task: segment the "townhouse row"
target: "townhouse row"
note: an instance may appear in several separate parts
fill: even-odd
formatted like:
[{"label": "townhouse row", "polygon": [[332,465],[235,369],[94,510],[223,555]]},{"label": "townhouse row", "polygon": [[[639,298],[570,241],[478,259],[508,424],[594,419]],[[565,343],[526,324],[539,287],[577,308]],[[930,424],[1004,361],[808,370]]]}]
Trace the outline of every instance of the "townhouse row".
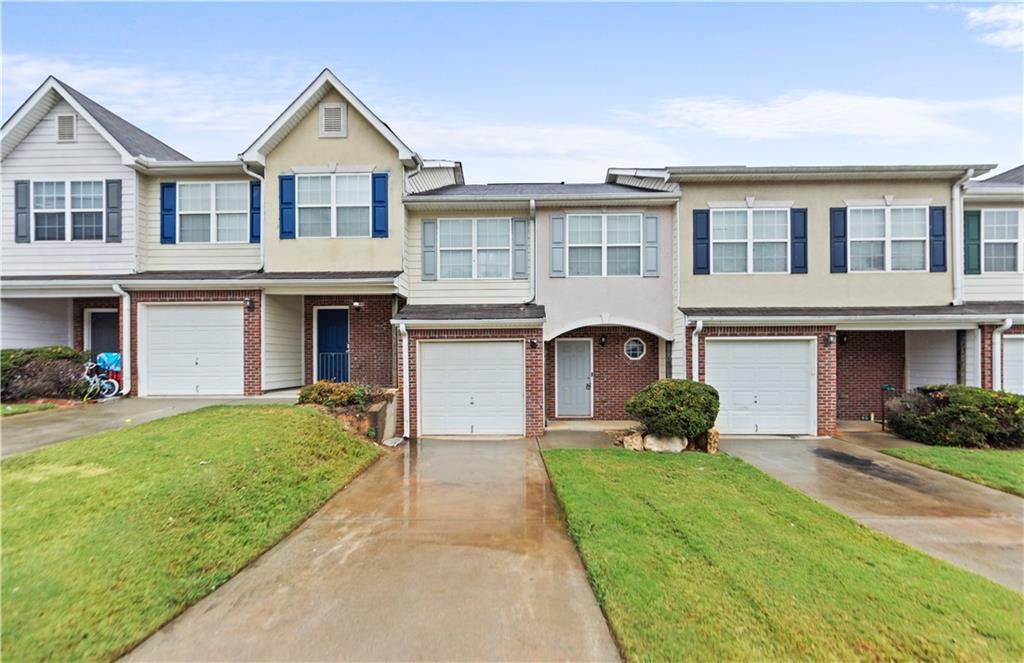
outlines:
[{"label": "townhouse row", "polygon": [[689,377],[712,383],[722,395],[719,428],[728,433],[832,434],[838,420],[880,416],[885,395],[929,383],[959,383],[1024,392],[1024,167],[982,180],[995,166],[680,167],[608,170],[604,183],[465,185],[460,162],[423,159],[327,69],[235,160],[195,162],[54,78],[49,78],[3,126],[0,208],[0,331],[3,348],[65,343],[85,350],[122,352],[126,393],[137,396],[257,394],[329,378],[397,387],[400,430],[407,436],[462,434],[537,435],[555,418],[624,419],[628,396],[659,377]]}]

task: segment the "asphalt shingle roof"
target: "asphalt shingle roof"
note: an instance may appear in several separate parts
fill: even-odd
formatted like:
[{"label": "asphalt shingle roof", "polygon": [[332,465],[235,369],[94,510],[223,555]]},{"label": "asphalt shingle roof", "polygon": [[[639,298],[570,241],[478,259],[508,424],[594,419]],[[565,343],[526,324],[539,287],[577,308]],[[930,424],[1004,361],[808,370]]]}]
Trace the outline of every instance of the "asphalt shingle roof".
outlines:
[{"label": "asphalt shingle roof", "polygon": [[447,304],[445,305],[407,305],[397,314],[396,319],[403,320],[525,320],[539,320],[545,318],[545,310],[543,306],[534,304],[469,304],[461,305]]},{"label": "asphalt shingle roof", "polygon": [[802,318],[855,316],[860,317],[883,317],[917,315],[962,315],[967,316],[986,315],[1019,314],[1024,313],[1024,301],[1006,301],[1004,302],[974,302],[956,306],[947,305],[891,307],[717,307],[699,308],[680,307],[680,311],[693,318],[712,317],[740,317],[744,318],[765,317],[798,317]]},{"label": "asphalt shingle roof", "polygon": [[538,196],[557,196],[614,195],[633,196],[666,193],[611,183],[498,183],[496,184],[470,185],[452,185],[417,194],[411,194],[409,198],[437,196],[454,196],[515,197]]},{"label": "asphalt shingle roof", "polygon": [[996,186],[1002,187],[1018,185],[1024,186],[1024,165],[1022,165],[1004,172],[984,180],[970,183],[971,188],[977,187]]}]

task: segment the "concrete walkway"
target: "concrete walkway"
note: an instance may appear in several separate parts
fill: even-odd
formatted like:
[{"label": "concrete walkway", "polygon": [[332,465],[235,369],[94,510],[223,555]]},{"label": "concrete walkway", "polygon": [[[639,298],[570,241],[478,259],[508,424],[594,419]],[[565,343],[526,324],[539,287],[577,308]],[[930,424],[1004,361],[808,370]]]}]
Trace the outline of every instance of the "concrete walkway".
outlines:
[{"label": "concrete walkway", "polygon": [[879,453],[874,449],[901,446],[901,440],[883,433],[856,432],[844,434],[844,439],[735,438],[722,439],[719,446],[722,451],[739,457],[780,480],[864,524],[932,555],[984,576],[1018,591],[1024,591],[1024,499]]},{"label": "concrete walkway", "polygon": [[132,660],[363,660],[491,661],[618,660],[618,652],[589,585],[576,551],[567,534],[534,440],[422,440],[395,450],[328,502],[322,510],[248,568],[148,639],[127,657]]}]

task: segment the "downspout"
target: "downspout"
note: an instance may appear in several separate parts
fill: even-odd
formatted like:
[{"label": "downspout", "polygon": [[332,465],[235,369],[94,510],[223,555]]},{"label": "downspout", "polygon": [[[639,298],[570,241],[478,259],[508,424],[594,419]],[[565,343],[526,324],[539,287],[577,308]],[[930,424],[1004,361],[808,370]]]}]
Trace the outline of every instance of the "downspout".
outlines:
[{"label": "downspout", "polygon": [[697,320],[695,328],[691,336],[691,370],[692,374],[691,379],[694,381],[699,381],[699,359],[698,338],[703,328],[704,324],[704,320]]},{"label": "downspout", "polygon": [[964,253],[962,197],[962,185],[973,177],[975,172],[974,168],[969,168],[965,173],[952,187],[952,238],[953,266],[954,270],[953,281],[953,305],[963,305],[964,263]]},{"label": "downspout", "polygon": [[1000,392],[1003,388],[1002,363],[1002,335],[1006,331],[1013,325],[1013,320],[1007,317],[1001,325],[993,331],[992,342],[992,389]]},{"label": "downspout", "polygon": [[131,381],[131,299],[129,294],[117,283],[113,283],[112,288],[115,293],[121,297],[123,314],[122,315],[122,338],[124,342],[124,350],[122,353],[122,395],[128,395],[131,391],[132,386]]},{"label": "downspout", "polygon": [[265,181],[264,177],[249,169],[244,160],[241,160],[241,154],[239,158],[241,162],[243,172],[260,182],[260,193],[261,197],[260,204],[260,210],[261,214],[260,221],[261,226],[260,231],[260,262],[259,271],[263,271],[265,263],[265,247],[264,234],[263,230],[265,225],[263,222],[266,216],[267,212],[265,204]]},{"label": "downspout", "polygon": [[532,303],[536,300],[538,274],[537,269],[538,256],[537,251],[537,241],[538,227],[536,219],[536,204],[535,199],[531,198],[529,202],[529,218],[534,224],[532,235],[533,250],[531,263],[530,292],[529,298],[524,301],[524,305]]},{"label": "downspout", "polygon": [[417,167],[411,172],[405,170],[403,192],[405,193],[412,193],[409,184],[410,180],[422,171],[424,164],[423,159],[417,154],[413,154],[413,160]]},{"label": "downspout", "polygon": [[402,338],[402,375],[403,389],[402,393],[403,405],[403,438],[407,441],[410,437],[410,411],[409,360],[409,339],[407,329],[405,323],[400,323],[399,327],[399,331]]}]

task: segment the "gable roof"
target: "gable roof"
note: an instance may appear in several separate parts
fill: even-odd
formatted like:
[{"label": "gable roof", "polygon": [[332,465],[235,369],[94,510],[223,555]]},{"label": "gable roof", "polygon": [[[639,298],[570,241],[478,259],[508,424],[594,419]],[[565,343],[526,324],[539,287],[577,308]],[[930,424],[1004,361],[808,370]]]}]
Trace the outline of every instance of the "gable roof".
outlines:
[{"label": "gable roof", "polygon": [[191,161],[188,157],[117,115],[88,97],[50,75],[44,82],[2,126],[2,155],[5,159],[31,131],[42,118],[62,99],[72,106],[76,112],[88,121],[121,155],[124,161],[131,162],[138,158],[145,158],[162,161]]},{"label": "gable roof", "polygon": [[392,129],[375,114],[346,86],[330,70],[325,68],[282,113],[240,156],[244,161],[265,164],[265,156],[290,133],[302,118],[333,88],[354,108],[369,121],[376,130],[398,150],[399,159],[411,166],[419,157],[396,135]]}]

